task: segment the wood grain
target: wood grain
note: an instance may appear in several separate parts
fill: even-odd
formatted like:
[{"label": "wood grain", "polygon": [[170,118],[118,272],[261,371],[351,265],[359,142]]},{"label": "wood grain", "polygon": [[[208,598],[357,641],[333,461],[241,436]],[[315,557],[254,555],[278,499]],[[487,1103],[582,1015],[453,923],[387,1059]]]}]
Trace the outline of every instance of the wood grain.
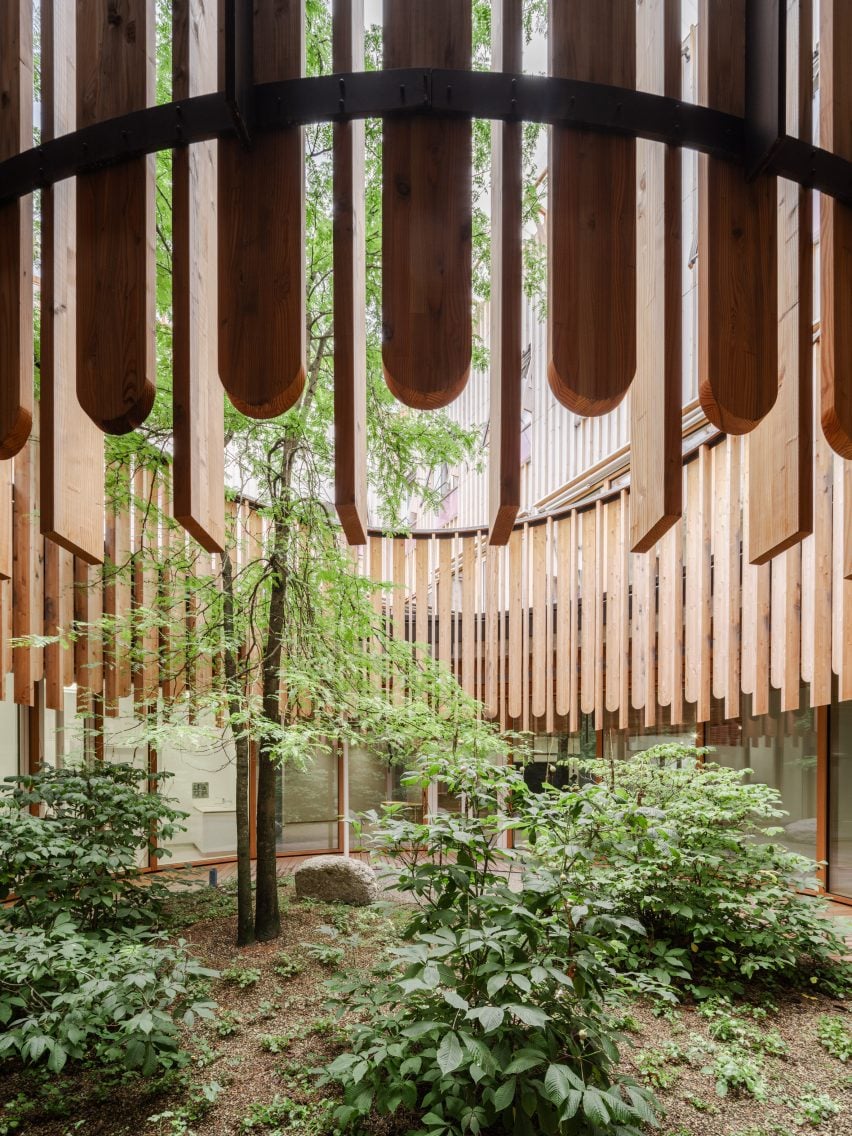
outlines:
[{"label": "wood grain", "polygon": [[[304,390],[306,367],[304,148],[302,128],[294,127],[258,135],[247,152],[237,139],[220,139],[218,148],[219,314],[219,363],[221,380],[234,406],[243,413],[258,419],[274,418],[294,405]],[[298,77],[303,73],[304,33],[304,6],[296,0],[256,0],[254,7],[254,82],[259,83]],[[223,80],[220,61],[220,87]]]},{"label": "wood grain", "polygon": [[[746,553],[753,563],[764,563],[797,543],[811,531],[813,522],[813,444],[812,439],[813,359],[812,336],[813,308],[813,194],[792,181],[777,179],[778,236],[778,396],[774,406],[749,436],[750,474],[748,505],[750,512],[750,546]],[[787,131],[809,141],[812,136],[813,59],[812,54],[812,0],[787,0]]]},{"label": "wood grain", "polygon": [[0,580],[11,580],[13,572],[13,462],[4,459],[0,464]]},{"label": "wood grain", "polygon": [[[77,394],[83,409],[102,430],[119,435],[131,431],[148,417],[155,395],[155,159],[151,154],[77,178],[77,241],[80,254],[77,264]],[[145,0],[79,0],[77,7],[77,129],[117,115],[145,108],[154,102],[155,58],[154,8]]]},{"label": "wood grain", "polygon": [[[385,118],[383,132],[383,255],[382,259],[383,359],[385,378],[395,398],[416,409],[435,409],[448,405],[465,387],[471,367],[472,339],[472,129],[469,120]],[[384,0],[384,64],[385,68],[415,67],[470,68],[472,55],[471,0],[438,0],[413,4],[405,0]]]},{"label": "wood grain", "polygon": [[[13,528],[14,551],[13,556],[11,631],[15,639],[25,639],[43,634],[43,543],[38,524],[39,480],[38,429],[38,408],[34,407],[33,432],[15,461]],[[35,685],[42,677],[42,649],[25,643],[12,649],[12,662],[14,674],[14,701],[20,705],[34,705]]]},{"label": "wood grain", "polygon": [[[637,200],[636,298],[637,349],[636,374],[630,393],[631,480],[630,509],[631,550],[646,553],[679,517],[682,509],[681,444],[682,364],[682,156],[679,150],[641,138],[636,142]],[[637,87],[648,92],[679,99],[681,84],[680,0],[645,0],[637,5]]]},{"label": "wood grain", "polygon": [[45,558],[44,567],[44,636],[56,636],[56,641],[44,647],[45,707],[58,712],[64,711],[65,668],[63,664],[66,656],[73,658],[73,646],[69,646],[69,640],[72,630],[72,620],[68,618],[68,593],[72,596],[72,615],[73,611],[73,555],[50,539],[44,539]]},{"label": "wood grain", "polygon": [[[0,206],[0,460],[10,458],[21,450],[29,436],[32,424],[33,388],[33,210],[32,194]],[[33,146],[33,48],[32,39],[33,11],[32,0],[6,0],[0,7],[0,162]]]},{"label": "wood grain", "polygon": [[[224,396],[218,373],[217,310],[218,274],[217,221],[217,143],[212,141],[177,148],[173,153],[172,281],[173,285],[173,456],[174,516],[207,552],[222,552],[225,540],[224,490]],[[173,96],[179,101],[217,90],[217,12],[210,0],[175,0],[173,10]]]},{"label": "wood grain", "polygon": [[506,645],[508,676],[507,699],[507,715],[511,720],[521,719],[523,707],[523,689],[525,682],[523,619],[522,594],[523,582],[523,559],[524,543],[522,530],[516,529],[511,535],[508,546],[508,579],[507,583],[508,605],[508,639]]},{"label": "wood grain", "polygon": [[[554,126],[551,135],[548,224],[549,288],[548,313],[549,356],[548,377],[556,398],[577,414],[601,414],[614,408],[626,394],[636,370],[636,140]],[[636,77],[636,0],[550,0],[549,48],[550,75],[632,87]]]},{"label": "wood grain", "polygon": [[[520,462],[523,281],[522,205],[523,195],[523,123],[496,121],[492,123],[491,252],[491,378],[489,433],[489,538],[492,543],[506,544],[520,506]],[[498,0],[492,15],[492,67],[497,72],[522,73],[523,69],[523,0]]]},{"label": "wood grain", "polygon": [[[831,447],[845,459],[852,459],[852,208],[823,193],[820,197],[820,230],[821,418],[823,430]],[[852,159],[852,7],[846,0],[820,0],[820,145],[848,160]]]},{"label": "wood grain", "polygon": [[[349,544],[365,544],[368,518],[367,489],[367,407],[365,139],[365,126],[361,120],[333,124],[333,194],[335,505]],[[364,66],[364,0],[333,0],[333,67],[336,72],[360,71]]]},{"label": "wood grain", "polygon": [[[720,430],[738,435],[750,431],[772,409],[778,391],[777,200],[776,178],[767,174],[748,182],[739,166],[703,154],[699,156],[699,297],[699,395],[705,414]],[[743,116],[745,92],[745,0],[701,0],[699,11],[699,52],[700,102],[719,110]]]},{"label": "wood grain", "polygon": [[[40,399],[41,403],[41,532],[51,540],[91,564],[102,563],[104,556],[104,442],[101,432],[81,407],[77,397],[76,374],[76,270],[76,179],[70,178],[42,190],[42,234]],[[75,78],[76,72],[76,43],[74,7],[57,0],[42,0],[41,17],[42,73],[42,135],[46,141],[73,131],[76,126]]]}]

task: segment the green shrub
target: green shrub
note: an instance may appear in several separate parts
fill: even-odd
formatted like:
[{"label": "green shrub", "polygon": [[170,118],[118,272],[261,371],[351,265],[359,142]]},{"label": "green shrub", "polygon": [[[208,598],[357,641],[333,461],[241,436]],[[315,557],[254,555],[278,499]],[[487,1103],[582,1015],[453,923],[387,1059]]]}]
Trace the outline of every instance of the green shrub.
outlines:
[{"label": "green shrub", "polygon": [[[154,923],[159,916],[166,889],[153,881],[138,887],[137,857],[140,851],[168,855],[153,836],[166,841],[182,830],[178,822],[187,814],[175,810],[160,792],[147,792],[150,779],[161,785],[165,774],[149,775],[131,766],[119,764],[45,771],[0,781],[0,903],[14,896],[12,904],[0,910],[0,919],[20,926],[48,926],[65,913],[81,930],[112,929]],[[32,815],[30,806],[40,806],[45,816]]]},{"label": "green shrub", "polygon": [[822,1015],[819,1020],[817,1036],[820,1044],[830,1055],[845,1063],[852,1057],[852,1036],[844,1021],[838,1016]]},{"label": "green shrub", "polygon": [[616,1034],[604,1006],[603,991],[613,978],[606,961],[613,938],[642,932],[632,921],[614,917],[606,900],[590,897],[578,905],[561,874],[543,865],[527,874],[522,892],[511,890],[506,872],[514,856],[497,848],[500,836],[519,822],[502,810],[510,795],[520,811],[527,796],[520,771],[474,759],[427,762],[422,779],[439,778],[452,794],[465,796],[467,815],[437,815],[429,826],[407,821],[396,806],[370,819],[378,849],[403,865],[394,886],[413,895],[417,905],[400,946],[392,948],[370,976],[339,977],[334,983],[339,1012],[355,1011],[350,1048],[325,1068],[321,1082],[341,1084],[345,1098],[334,1114],[338,1125],[356,1129],[372,1110],[388,1114],[407,1111],[420,1117],[415,1131],[438,1134],[637,1133],[640,1122],[654,1120],[648,1092],[617,1072]]},{"label": "green shrub", "polygon": [[186,955],[181,942],[177,947],[106,934],[98,938],[80,933],[67,916],[60,916],[50,928],[0,928],[0,1062],[16,1057],[27,1064],[44,1063],[56,1073],[70,1060],[94,1062],[103,1068],[121,1067],[148,1075],[183,1063],[187,1059],[179,1049],[179,1021],[191,1025],[196,1016],[212,1018],[212,1005],[202,998],[203,979],[214,975]]},{"label": "green shrub", "polygon": [[261,980],[262,975],[260,969],[248,967],[241,963],[235,963],[221,973],[222,981],[236,985],[242,990],[246,990],[258,984]]},{"label": "green shrub", "polygon": [[[623,965],[628,969],[642,968],[665,981],[665,971],[674,980],[687,979],[695,992],[705,996],[704,983],[721,981],[740,992],[743,980],[819,981],[831,991],[848,989],[850,968],[839,960],[847,953],[819,899],[796,892],[816,865],[771,840],[779,830],[766,824],[784,815],[776,789],[746,781],[747,772],[699,762],[700,750],[664,744],[619,763],[589,762],[589,771],[601,780],[571,793],[549,790],[541,795],[540,821],[533,816],[529,835],[538,858],[570,875],[580,896],[594,888],[611,898],[616,910],[642,922],[648,938],[623,940]],[[586,797],[590,808],[576,811],[570,798]]]}]

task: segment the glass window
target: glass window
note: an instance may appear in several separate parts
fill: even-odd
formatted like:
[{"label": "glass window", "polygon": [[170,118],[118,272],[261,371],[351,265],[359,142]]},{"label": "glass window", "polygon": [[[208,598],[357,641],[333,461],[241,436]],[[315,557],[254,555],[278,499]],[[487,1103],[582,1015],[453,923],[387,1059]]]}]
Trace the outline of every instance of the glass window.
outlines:
[{"label": "glass window", "polygon": [[[380,812],[382,803],[388,798],[388,767],[386,762],[364,747],[350,746],[348,750],[348,772],[349,816],[354,819],[367,812],[372,811]],[[351,831],[352,847],[360,846],[364,842],[362,838],[369,832],[369,827],[364,825],[361,836]]]},{"label": "glass window", "polygon": [[340,814],[338,795],[338,762],[336,745],[327,750],[318,750],[308,759],[304,771],[290,765],[279,771],[279,790],[277,820],[277,846],[279,852],[310,851],[329,851],[338,849],[339,818]]},{"label": "glass window", "polygon": [[829,742],[829,842],[828,855],[829,865],[828,882],[829,890],[843,896],[852,898],[852,701],[832,704],[830,715]]}]

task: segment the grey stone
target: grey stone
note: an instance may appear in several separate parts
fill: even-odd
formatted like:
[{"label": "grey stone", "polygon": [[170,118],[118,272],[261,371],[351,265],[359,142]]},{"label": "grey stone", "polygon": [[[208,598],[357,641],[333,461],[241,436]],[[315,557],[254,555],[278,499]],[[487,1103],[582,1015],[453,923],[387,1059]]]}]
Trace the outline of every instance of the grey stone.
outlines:
[{"label": "grey stone", "polygon": [[370,905],[378,900],[379,890],[375,872],[369,865],[359,860],[333,855],[326,855],[312,858],[302,863],[294,872],[296,894],[298,898],[314,899],[326,902],[339,902],[356,906]]}]

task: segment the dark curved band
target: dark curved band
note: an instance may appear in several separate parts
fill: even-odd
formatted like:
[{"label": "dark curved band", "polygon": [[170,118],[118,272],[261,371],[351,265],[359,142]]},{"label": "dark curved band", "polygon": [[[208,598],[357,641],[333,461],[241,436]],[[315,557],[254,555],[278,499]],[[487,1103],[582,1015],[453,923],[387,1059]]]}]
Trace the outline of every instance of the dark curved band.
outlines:
[{"label": "dark curved band", "polygon": [[489,72],[405,69],[288,80],[249,88],[239,107],[224,91],[140,110],[65,135],[0,163],[0,204],[64,179],[155,152],[225,136],[237,136],[248,141],[252,133],[322,122],[386,116],[428,115],[536,122],[644,138],[705,153],[743,166],[749,175],[759,172],[779,175],[852,204],[852,162],[785,134],[771,140],[761,155],[749,151],[747,120],[701,106],[634,90],[573,80]]}]

